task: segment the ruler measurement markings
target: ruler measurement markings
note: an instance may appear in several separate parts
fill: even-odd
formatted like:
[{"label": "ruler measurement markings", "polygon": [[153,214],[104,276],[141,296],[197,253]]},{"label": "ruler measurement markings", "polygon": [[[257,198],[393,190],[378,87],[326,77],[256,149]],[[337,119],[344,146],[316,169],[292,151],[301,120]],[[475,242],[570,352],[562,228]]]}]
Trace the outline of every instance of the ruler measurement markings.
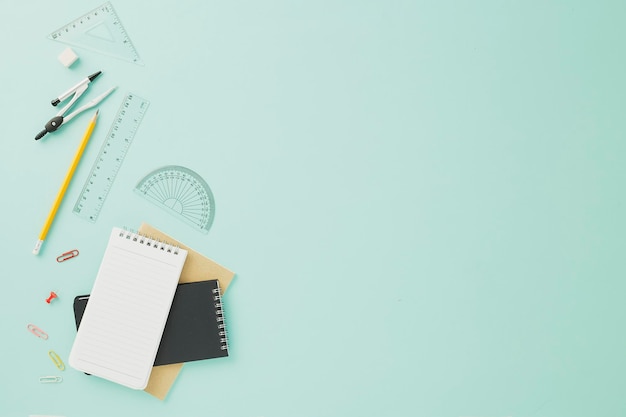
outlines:
[{"label": "ruler measurement markings", "polygon": [[137,130],[148,107],[149,102],[132,94],[128,94],[123,101],[97,157],[74,208],[73,212],[80,217],[90,221],[95,222],[119,171]]},{"label": "ruler measurement markings", "polygon": [[[111,3],[107,2],[93,10],[63,26],[50,34],[47,38],[78,47],[80,47],[128,61],[141,65],[143,64],[129,36],[127,31],[122,24]],[[109,39],[100,38],[98,34],[92,34],[89,32],[101,25],[107,26],[108,34],[113,38]]]},{"label": "ruler measurement markings", "polygon": [[185,167],[171,165],[156,169],[144,177],[137,185],[133,191],[182,220],[203,233],[207,234],[213,222],[215,206],[214,198],[209,186],[197,173]]}]

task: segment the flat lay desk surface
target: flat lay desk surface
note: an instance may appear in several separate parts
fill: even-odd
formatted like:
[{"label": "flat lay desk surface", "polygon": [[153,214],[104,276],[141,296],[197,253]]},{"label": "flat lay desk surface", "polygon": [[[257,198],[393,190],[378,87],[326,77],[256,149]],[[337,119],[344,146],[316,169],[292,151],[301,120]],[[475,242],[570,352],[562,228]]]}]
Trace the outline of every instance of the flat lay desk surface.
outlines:
[{"label": "flat lay desk surface", "polygon": [[[516,417],[624,415],[626,378],[624,219],[624,102],[626,59],[623,51],[625,4],[620,1],[278,1],[112,1],[145,66],[141,66],[78,48],[79,60],[68,70],[56,60],[66,45],[47,39],[47,34],[103,3],[98,1],[35,1],[7,3],[0,15],[2,104],[0,167],[3,181],[0,252],[2,267],[0,416],[48,415],[91,417],[118,415],[183,416],[431,416]],[[186,364],[165,401],[68,369],[60,374],[47,356],[50,348],[66,361],[74,338],[73,297],[90,291],[112,226],[136,228],[145,221],[237,273],[224,299],[229,329],[231,357]],[[89,223],[71,212],[125,93],[133,92],[151,103],[95,224]],[[91,97],[115,85],[119,88],[101,104],[99,121],[39,257],[30,252],[89,120],[90,111],[36,143],[33,137],[56,112],[49,100],[98,69],[103,72],[89,90]],[[201,175],[214,192],[217,213],[209,234],[202,234],[132,192],[138,181],[152,170],[166,165],[184,165]],[[51,335],[44,343],[25,330],[33,322]],[[81,251],[77,258],[59,265],[55,257],[72,248]],[[59,374],[64,378],[61,384],[39,384],[39,376]],[[53,289],[60,297],[49,305],[44,300]]]}]

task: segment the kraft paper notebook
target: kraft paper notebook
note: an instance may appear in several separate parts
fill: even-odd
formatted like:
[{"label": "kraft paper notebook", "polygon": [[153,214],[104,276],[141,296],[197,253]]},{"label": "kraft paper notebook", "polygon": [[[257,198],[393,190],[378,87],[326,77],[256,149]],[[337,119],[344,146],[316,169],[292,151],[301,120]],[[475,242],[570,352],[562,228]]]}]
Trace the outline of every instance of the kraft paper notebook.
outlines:
[{"label": "kraft paper notebook", "polygon": [[90,301],[86,308],[69,356],[69,364],[77,370],[109,380],[133,389],[146,389],[182,269],[187,256],[186,250],[117,228],[113,228],[91,292]]},{"label": "kraft paper notebook", "polygon": [[[183,244],[150,225],[143,223],[139,229],[139,233],[145,235],[171,243],[183,249],[187,250],[188,254],[180,276],[179,283],[194,282],[212,279],[218,279],[223,296],[235,275],[236,274]],[[145,391],[159,399],[164,400],[183,366],[183,362],[177,364],[154,366]]]},{"label": "kraft paper notebook", "polygon": [[[207,280],[198,282],[178,284],[156,356],[154,366],[224,357],[228,356],[228,343],[223,310],[218,280]],[[74,298],[74,310],[76,326],[78,330],[85,309],[89,301],[89,295],[85,295]]]}]

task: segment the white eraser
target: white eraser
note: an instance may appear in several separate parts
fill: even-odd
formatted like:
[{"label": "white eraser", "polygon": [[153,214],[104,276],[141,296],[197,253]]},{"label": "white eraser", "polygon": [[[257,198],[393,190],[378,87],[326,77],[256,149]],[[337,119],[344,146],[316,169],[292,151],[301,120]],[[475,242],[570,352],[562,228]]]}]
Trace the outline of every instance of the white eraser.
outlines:
[{"label": "white eraser", "polygon": [[78,58],[78,57],[74,51],[69,47],[68,46],[58,57],[59,61],[66,67],[69,68]]}]

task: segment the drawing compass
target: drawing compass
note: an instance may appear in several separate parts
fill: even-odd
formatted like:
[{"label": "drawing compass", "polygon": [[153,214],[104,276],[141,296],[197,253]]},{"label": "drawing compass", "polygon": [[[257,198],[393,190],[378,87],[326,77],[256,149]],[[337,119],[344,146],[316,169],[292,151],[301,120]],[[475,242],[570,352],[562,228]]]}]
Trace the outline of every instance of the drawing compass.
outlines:
[{"label": "drawing compass", "polygon": [[116,87],[111,88],[105,92],[74,111],[66,115],[66,114],[86,91],[90,83],[101,74],[101,70],[80,81],[80,82],[51,101],[52,106],[56,106],[70,97],[72,97],[70,101],[51,119],[46,124],[43,130],[35,136],[35,140],[38,140],[48,133],[56,131],[61,126],[65,124],[81,113],[95,106],[107,97],[110,93],[114,91]]}]

